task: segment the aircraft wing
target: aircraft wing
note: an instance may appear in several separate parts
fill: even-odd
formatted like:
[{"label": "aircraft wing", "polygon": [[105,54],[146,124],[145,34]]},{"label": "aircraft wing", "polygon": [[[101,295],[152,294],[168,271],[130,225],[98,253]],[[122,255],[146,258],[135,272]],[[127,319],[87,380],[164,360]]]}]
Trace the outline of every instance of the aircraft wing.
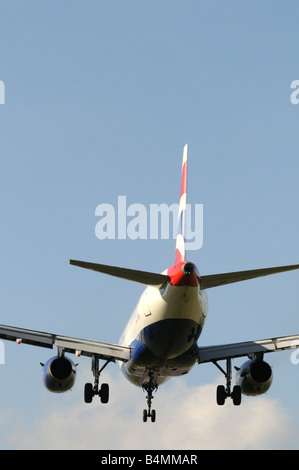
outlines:
[{"label": "aircraft wing", "polygon": [[18,344],[23,343],[51,349],[54,347],[61,348],[66,352],[73,353],[77,355],[87,356],[98,355],[100,359],[111,360],[118,360],[126,362],[130,359],[131,353],[131,348],[119,345],[86,340],[84,339],[80,339],[54,334],[31,330],[15,327],[3,325],[0,325],[0,339],[8,340],[17,342]]},{"label": "aircraft wing", "polygon": [[299,333],[298,335],[286,336],[261,340],[227,344],[213,346],[201,347],[197,348],[197,355],[198,363],[213,362],[233,358],[257,354],[258,353],[266,353],[280,351],[295,348],[299,348]]}]

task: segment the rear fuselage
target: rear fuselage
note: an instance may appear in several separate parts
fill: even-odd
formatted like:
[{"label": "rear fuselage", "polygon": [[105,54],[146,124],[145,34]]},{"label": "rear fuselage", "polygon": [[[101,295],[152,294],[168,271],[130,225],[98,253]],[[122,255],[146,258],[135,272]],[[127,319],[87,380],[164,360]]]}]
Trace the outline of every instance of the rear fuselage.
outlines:
[{"label": "rear fuselage", "polygon": [[126,363],[122,363],[122,371],[131,382],[141,386],[147,382],[150,374],[154,377],[158,386],[171,376],[183,375],[189,371],[196,361],[196,342],[203,328],[207,313],[207,300],[205,292],[200,290],[200,279],[196,267],[191,263],[181,262],[164,271],[169,277],[169,281],[159,289],[155,287],[147,287],[141,296],[135,309],[120,339],[120,344],[132,347],[131,359]]}]

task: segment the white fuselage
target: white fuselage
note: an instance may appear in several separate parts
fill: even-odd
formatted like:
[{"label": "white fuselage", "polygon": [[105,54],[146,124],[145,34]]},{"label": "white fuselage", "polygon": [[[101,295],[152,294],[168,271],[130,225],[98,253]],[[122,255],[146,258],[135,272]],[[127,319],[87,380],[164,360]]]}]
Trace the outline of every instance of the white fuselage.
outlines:
[{"label": "white fuselage", "polygon": [[194,286],[187,285],[179,286],[168,283],[159,289],[155,287],[147,287],[142,294],[120,339],[120,344],[132,347],[132,357],[128,362],[122,364],[122,371],[129,380],[137,385],[142,385],[147,381],[150,373],[154,376],[158,385],[170,377],[184,374],[188,372],[196,361],[196,342],[203,328],[207,313],[207,298],[205,292],[200,290],[198,285]]}]

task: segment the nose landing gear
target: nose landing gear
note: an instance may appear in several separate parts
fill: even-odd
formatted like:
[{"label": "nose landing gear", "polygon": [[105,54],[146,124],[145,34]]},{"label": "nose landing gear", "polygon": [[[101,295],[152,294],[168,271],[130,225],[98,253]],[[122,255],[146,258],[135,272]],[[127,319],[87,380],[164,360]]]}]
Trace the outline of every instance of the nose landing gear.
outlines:
[{"label": "nose landing gear", "polygon": [[149,382],[148,382],[141,387],[147,392],[147,398],[146,396],[147,401],[148,409],[144,409],[143,412],[143,422],[147,422],[147,419],[150,418],[152,422],[155,422],[156,418],[156,411],[153,409],[151,409],[152,402],[153,396],[153,392],[157,390],[158,387],[152,376],[150,374],[149,378],[150,378]]}]

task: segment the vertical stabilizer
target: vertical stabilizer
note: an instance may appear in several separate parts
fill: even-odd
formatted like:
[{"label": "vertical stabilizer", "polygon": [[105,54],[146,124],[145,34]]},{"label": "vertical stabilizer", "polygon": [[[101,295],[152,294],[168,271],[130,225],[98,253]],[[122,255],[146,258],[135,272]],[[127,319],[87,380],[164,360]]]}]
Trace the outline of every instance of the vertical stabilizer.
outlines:
[{"label": "vertical stabilizer", "polygon": [[175,264],[180,262],[185,261],[185,237],[186,215],[187,193],[187,157],[188,145],[186,144],[183,151],[182,173],[181,178],[181,189],[180,196],[178,217],[177,232],[176,244],[175,259]]}]

